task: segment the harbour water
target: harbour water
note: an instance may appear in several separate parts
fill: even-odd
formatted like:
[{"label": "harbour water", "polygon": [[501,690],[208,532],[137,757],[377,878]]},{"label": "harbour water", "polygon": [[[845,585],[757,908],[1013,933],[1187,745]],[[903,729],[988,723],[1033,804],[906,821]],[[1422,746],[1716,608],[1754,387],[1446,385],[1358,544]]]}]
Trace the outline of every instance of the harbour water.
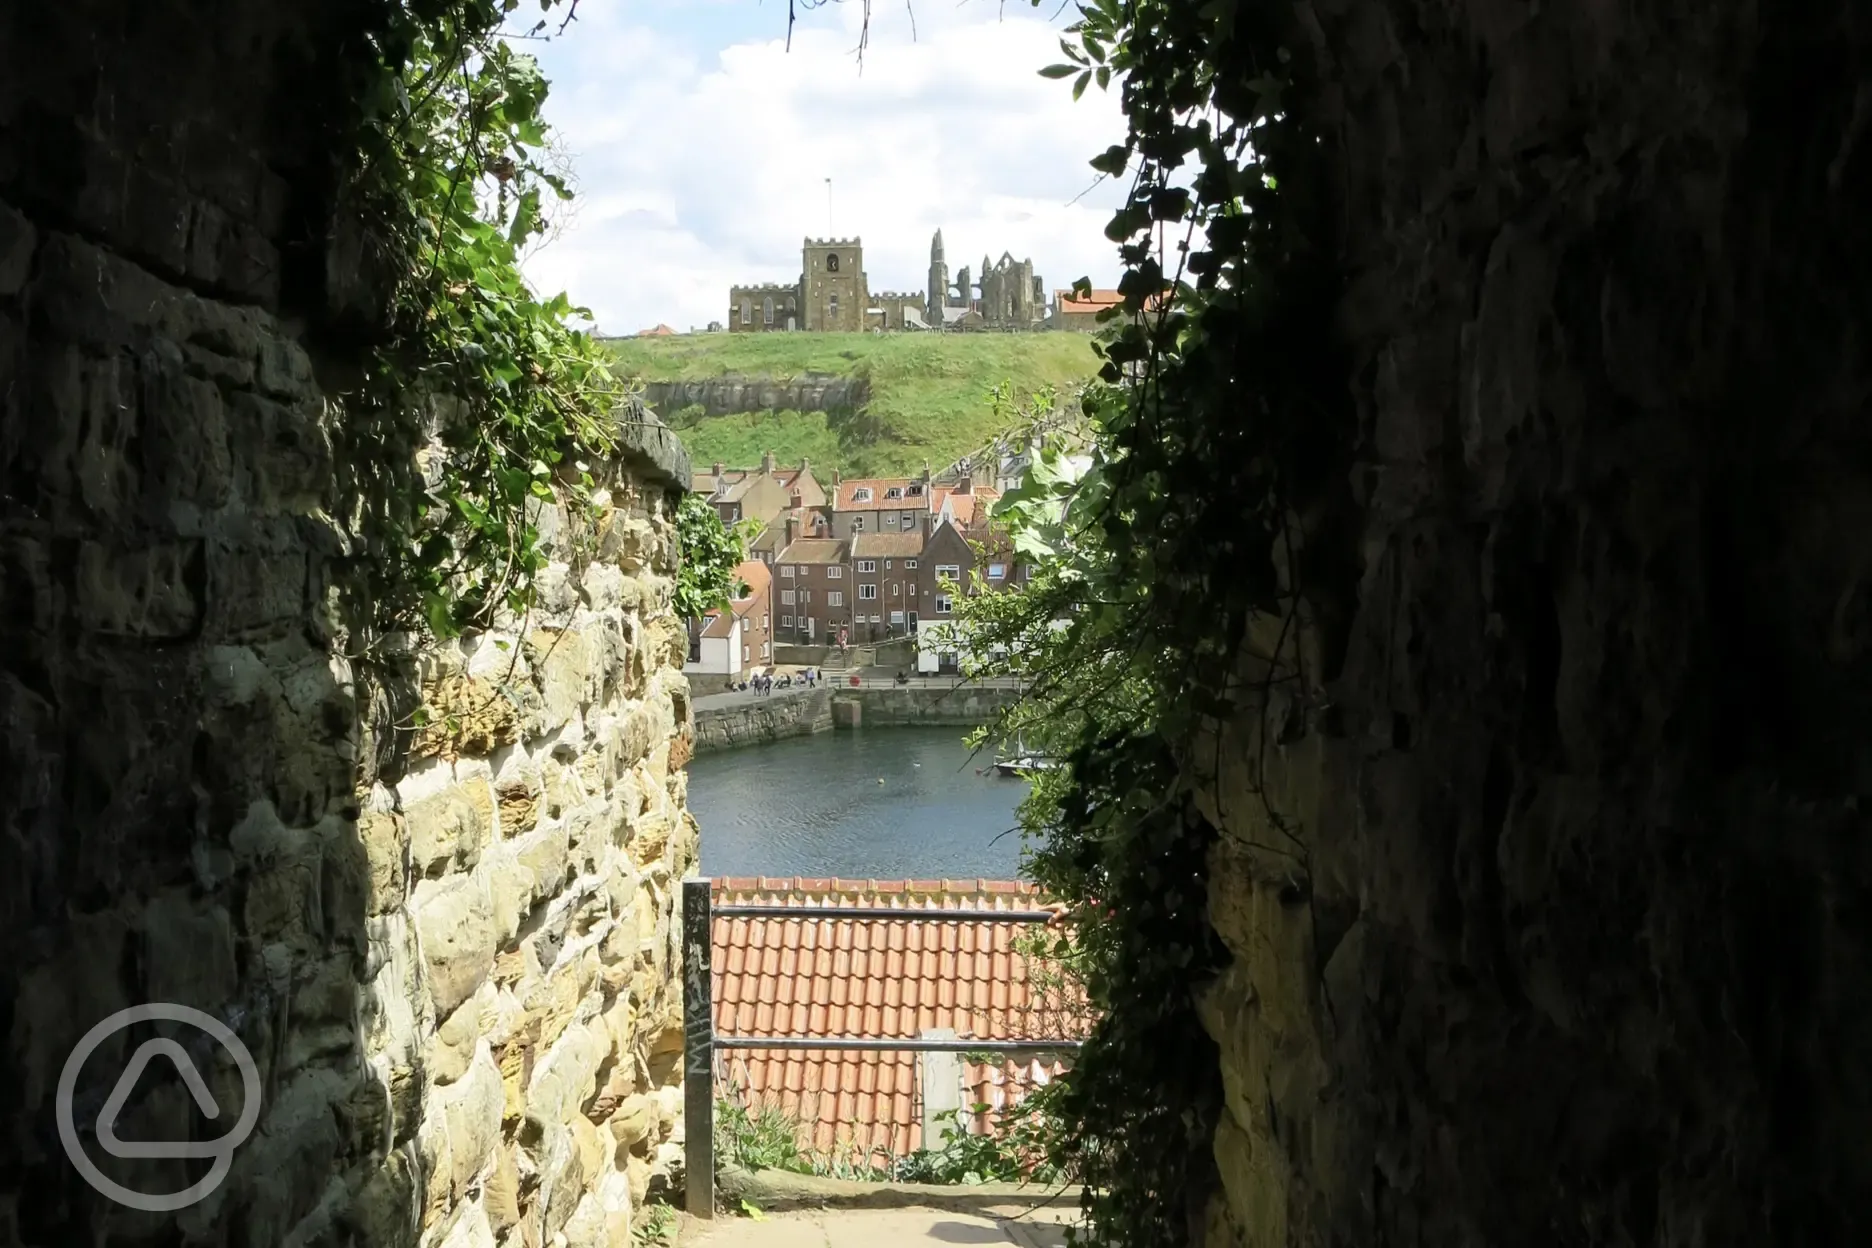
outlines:
[{"label": "harbour water", "polygon": [[988,752],[971,757],[959,728],[889,727],[802,737],[699,756],[689,765],[688,799],[701,828],[701,867],[706,875],[839,876],[850,878],[1016,878],[1022,845],[1014,810],[1027,791],[1026,781],[996,775]]}]

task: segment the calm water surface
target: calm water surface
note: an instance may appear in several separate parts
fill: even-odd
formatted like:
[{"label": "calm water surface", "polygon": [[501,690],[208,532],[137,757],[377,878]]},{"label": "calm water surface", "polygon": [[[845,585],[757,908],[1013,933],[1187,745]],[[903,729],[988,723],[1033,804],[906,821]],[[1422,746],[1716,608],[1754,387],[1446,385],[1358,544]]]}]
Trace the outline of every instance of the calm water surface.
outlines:
[{"label": "calm water surface", "polygon": [[972,759],[961,739],[964,729],[889,727],[795,738],[704,755],[689,764],[688,802],[701,828],[701,868],[705,875],[841,876],[851,878],[1017,878],[1021,846],[1013,811],[1028,789],[1026,782],[994,774],[987,751]]}]

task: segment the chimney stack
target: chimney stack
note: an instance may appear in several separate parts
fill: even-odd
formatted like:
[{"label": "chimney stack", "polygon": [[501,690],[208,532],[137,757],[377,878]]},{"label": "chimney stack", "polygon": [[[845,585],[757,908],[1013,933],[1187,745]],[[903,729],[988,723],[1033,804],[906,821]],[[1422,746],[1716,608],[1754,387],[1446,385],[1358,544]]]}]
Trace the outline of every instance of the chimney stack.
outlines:
[{"label": "chimney stack", "polygon": [[713,462],[713,475],[718,478],[723,475],[725,468],[724,462],[719,461]]},{"label": "chimney stack", "polygon": [[835,468],[832,479],[832,483],[835,489],[841,484],[842,476],[841,471]]},{"label": "chimney stack", "polygon": [[790,546],[798,538],[799,528],[799,520],[797,514],[790,514],[786,517],[785,524],[786,545]]},{"label": "chimney stack", "polygon": [[774,472],[775,466],[775,460],[772,451],[768,450],[763,453],[761,464],[762,471],[764,475],[770,475]]},{"label": "chimney stack", "polygon": [[810,466],[810,459],[802,455],[800,462],[799,475],[803,477],[809,472]]}]

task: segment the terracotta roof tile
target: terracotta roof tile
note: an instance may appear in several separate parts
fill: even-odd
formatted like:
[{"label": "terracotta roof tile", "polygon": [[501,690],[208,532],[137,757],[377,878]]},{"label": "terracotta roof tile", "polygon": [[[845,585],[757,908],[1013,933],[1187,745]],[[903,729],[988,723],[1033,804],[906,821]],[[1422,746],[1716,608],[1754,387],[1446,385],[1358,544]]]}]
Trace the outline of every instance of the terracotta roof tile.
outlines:
[{"label": "terracotta roof tile", "polygon": [[[834,510],[916,510],[929,508],[931,491],[920,478],[894,478],[866,479],[855,478],[840,481],[833,499]],[[897,497],[887,498],[887,494],[893,488],[900,492]],[[918,492],[912,495],[913,486]]]},{"label": "terracotta roof tile", "polygon": [[916,557],[922,552],[923,536],[920,531],[901,532],[864,533],[854,534],[851,540],[851,554],[853,558],[875,558]]},{"label": "terracotta roof tile", "polygon": [[846,554],[846,543],[840,540],[828,538],[800,538],[785,547],[776,557],[776,562],[782,564],[843,564]]},{"label": "terracotta roof tile", "polygon": [[[1024,924],[717,916],[713,925],[715,1027],[720,1034],[913,1037],[928,1029],[949,1028],[966,1037],[997,1039],[1082,1038],[1088,1020],[1075,1004],[1047,999],[1034,983],[1033,969],[1013,945]],[[923,1145],[915,1053],[718,1049],[717,1076],[746,1101],[776,1103],[810,1128],[810,1146],[823,1152],[902,1156]],[[1036,910],[1044,904],[1037,888],[1014,881],[862,881],[736,877],[715,880],[715,903],[887,907],[913,913],[930,909]],[[1060,1063],[1035,1061],[965,1066],[970,1101],[1001,1109],[1060,1071]],[[993,1110],[976,1118],[975,1130],[990,1130]]]}]

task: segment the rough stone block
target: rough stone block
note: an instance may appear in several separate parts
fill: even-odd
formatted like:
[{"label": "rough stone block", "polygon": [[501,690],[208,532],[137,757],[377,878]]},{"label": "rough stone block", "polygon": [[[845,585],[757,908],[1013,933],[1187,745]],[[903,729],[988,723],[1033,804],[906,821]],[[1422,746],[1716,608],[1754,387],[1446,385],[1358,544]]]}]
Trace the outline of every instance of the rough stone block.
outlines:
[{"label": "rough stone block", "polygon": [[37,240],[37,233],[31,221],[10,206],[0,202],[0,297],[11,297],[22,289],[28,277]]},{"label": "rough stone block", "polygon": [[369,877],[368,913],[381,914],[400,906],[407,896],[407,881],[410,867],[407,850],[408,834],[401,816],[388,811],[369,811],[361,815],[356,829],[367,861]]},{"label": "rough stone block", "polygon": [[519,740],[533,709],[512,684],[501,684],[451,672],[435,680],[424,692],[425,723],[418,729],[411,747],[413,756],[450,758],[484,756]]},{"label": "rough stone block", "polygon": [[526,1089],[524,1117],[535,1139],[543,1137],[549,1127],[557,1127],[568,1122],[589,1098],[595,1089],[596,1074],[609,1048],[601,1029],[578,1023],[568,1028],[535,1069]]},{"label": "rough stone block", "polygon": [[492,840],[491,800],[486,780],[475,777],[454,788],[414,804],[405,814],[411,867],[420,877],[433,879],[452,871],[472,869]]},{"label": "rough stone block", "polygon": [[478,1042],[472,1061],[462,1079],[434,1093],[432,1111],[439,1110],[446,1122],[453,1189],[457,1199],[466,1192],[472,1180],[495,1162],[494,1152],[499,1143],[504,1097],[500,1072],[485,1042]]},{"label": "rough stone block", "polygon": [[438,1015],[446,1015],[474,994],[492,970],[496,949],[493,908],[487,881],[478,875],[437,884],[421,883],[412,898],[430,992]]},{"label": "rough stone block", "polygon": [[331,446],[319,402],[305,399],[290,404],[276,403],[250,393],[237,393],[229,404],[228,421],[230,433],[249,483],[248,502],[258,510],[269,512],[309,511],[317,507],[331,472]]}]

